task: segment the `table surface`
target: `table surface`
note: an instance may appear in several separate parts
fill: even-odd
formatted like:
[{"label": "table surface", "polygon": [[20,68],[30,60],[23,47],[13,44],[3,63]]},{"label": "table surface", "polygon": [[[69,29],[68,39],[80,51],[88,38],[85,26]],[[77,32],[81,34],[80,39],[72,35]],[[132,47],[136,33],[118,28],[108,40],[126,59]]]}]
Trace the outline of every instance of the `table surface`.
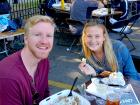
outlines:
[{"label": "table surface", "polygon": [[115,12],[111,12],[110,14],[99,15],[101,14],[93,14],[92,12],[92,16],[95,17],[107,17],[117,15],[119,15],[123,13],[120,11],[113,11]]},{"label": "table surface", "polygon": [[15,32],[6,32],[0,33],[0,39],[3,39],[16,36],[23,35],[24,33],[24,29],[19,29]]},{"label": "table surface", "polygon": [[140,0],[128,0],[128,2],[133,2],[140,1]]},{"label": "table surface", "polygon": [[136,94],[140,102],[140,90],[139,92],[140,86],[140,81],[135,80],[131,79],[128,79],[128,83],[130,83],[133,87]]},{"label": "table surface", "polygon": [[65,3],[64,8],[63,10],[61,7],[61,5],[56,7],[54,5],[53,8],[60,11],[67,12],[69,13],[70,11],[70,5],[72,4],[68,3]]},{"label": "table surface", "polygon": [[[136,94],[139,101],[140,101],[140,93],[139,88],[140,90],[140,81],[135,80],[126,78],[126,82],[127,84],[131,84]],[[91,101],[91,105],[96,105],[96,100],[92,100],[94,101]],[[87,81],[89,82],[86,82],[87,87],[91,82],[92,81]],[[90,93],[89,95],[91,95]]]}]

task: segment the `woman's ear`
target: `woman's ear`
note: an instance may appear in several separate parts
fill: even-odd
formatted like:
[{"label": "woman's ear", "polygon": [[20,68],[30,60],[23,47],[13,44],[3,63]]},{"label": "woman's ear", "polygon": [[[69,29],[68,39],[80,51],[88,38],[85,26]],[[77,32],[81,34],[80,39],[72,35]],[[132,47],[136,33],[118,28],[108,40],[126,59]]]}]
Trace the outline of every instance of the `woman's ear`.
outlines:
[{"label": "woman's ear", "polygon": [[106,38],[105,39],[106,33],[107,32],[103,32],[103,36],[104,42]]},{"label": "woman's ear", "polygon": [[24,35],[24,40],[25,46],[27,43],[27,39],[28,39],[27,35]]}]

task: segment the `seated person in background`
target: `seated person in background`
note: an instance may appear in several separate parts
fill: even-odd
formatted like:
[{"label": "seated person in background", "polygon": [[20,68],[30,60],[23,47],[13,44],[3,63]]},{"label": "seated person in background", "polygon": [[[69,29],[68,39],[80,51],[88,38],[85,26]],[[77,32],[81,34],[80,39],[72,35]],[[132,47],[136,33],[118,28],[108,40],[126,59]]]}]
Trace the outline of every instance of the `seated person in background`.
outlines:
[{"label": "seated person in background", "polygon": [[123,13],[120,15],[113,16],[113,19],[118,20],[122,20],[127,18],[128,14],[128,0],[111,0],[111,7],[113,8],[117,11],[121,11]]},{"label": "seated person in background", "polygon": [[[112,27],[112,23],[113,24],[118,21],[121,20],[127,19],[128,15],[128,11],[129,13],[128,8],[128,0],[111,0],[111,7],[115,9],[117,11],[122,11],[122,14],[118,15],[116,15],[110,18],[107,26],[105,26],[109,29],[113,30],[117,32],[120,32],[122,28],[120,27],[121,28],[112,29],[111,25]],[[132,31],[129,27],[126,27],[124,31],[126,33],[128,33]]]},{"label": "seated person in background", "polygon": [[87,7],[97,7],[98,9],[98,4],[97,0],[74,0],[72,3],[70,13],[70,17],[75,20],[82,21],[80,22],[85,23],[87,19],[86,18]]},{"label": "seated person in background", "polygon": [[140,1],[135,1],[137,2],[133,2],[132,5],[130,3],[130,6],[133,6],[129,8],[132,8],[131,13],[133,15],[134,15],[140,12]]},{"label": "seated person in background", "polygon": [[9,14],[11,9],[10,5],[7,0],[0,0],[0,15],[5,14]]},{"label": "seated person in background", "polygon": [[135,5],[136,5],[137,8],[135,9],[137,10],[136,13],[139,13],[140,11],[140,1],[137,1]]},{"label": "seated person in background", "polygon": [[[70,18],[76,20],[81,21],[79,22],[85,23],[87,20],[86,16],[87,8],[90,7],[98,7],[96,8],[100,7],[99,8],[103,7],[103,6],[100,1],[94,0],[73,0],[71,7],[70,14]],[[70,31],[71,29],[72,33],[81,33],[83,28],[84,27],[74,27],[70,26]]]},{"label": "seated person in background", "polygon": [[55,2],[55,0],[45,0],[45,3],[48,8],[52,8],[52,6]]},{"label": "seated person in background", "polygon": [[[116,11],[120,11],[123,13],[119,15],[116,15],[110,18],[108,22],[108,19],[106,19],[106,23],[109,23],[105,25],[107,26],[105,27],[110,28],[110,24],[114,24],[116,22],[120,20],[127,19],[128,13],[129,12],[128,9],[128,0],[111,0],[111,8],[112,8]],[[101,0],[101,1],[105,8],[106,7],[107,9],[107,0]],[[127,27],[125,30],[128,31]],[[103,17],[101,19],[105,20]],[[119,32],[121,29],[118,29]]]},{"label": "seated person in background", "polygon": [[[107,0],[100,0],[100,2],[99,2],[101,6],[101,9],[103,7],[107,8]],[[103,5],[103,6],[102,7],[102,5]],[[99,7],[98,6],[98,8],[99,8]]]},{"label": "seated person in background", "polygon": [[24,39],[25,45],[23,49],[7,57],[0,61],[0,104],[3,105],[38,105],[39,102],[43,99],[49,96],[48,80],[49,66],[48,56],[51,50],[52,50],[54,34],[55,25],[52,19],[47,16],[38,15],[30,18],[25,25],[25,32]]},{"label": "seated person in background", "polygon": [[52,8],[52,6],[55,2],[55,0],[44,0],[43,2],[39,4],[40,14],[42,15],[46,15],[51,16],[51,13],[47,10],[50,8]]},{"label": "seated person in background", "polygon": [[125,76],[127,76],[134,79],[139,79],[140,81],[140,77],[137,72],[134,65],[130,54],[128,49],[127,48],[122,42],[115,40],[110,40],[108,33],[104,25],[102,24],[98,24],[95,22],[91,21],[87,23],[86,23],[83,30],[82,39],[82,45],[84,54],[86,59],[87,59],[88,63],[83,62],[81,63],[80,63],[79,67],[82,72],[87,75],[100,76],[104,77],[109,76],[109,74],[116,71],[120,71]]}]

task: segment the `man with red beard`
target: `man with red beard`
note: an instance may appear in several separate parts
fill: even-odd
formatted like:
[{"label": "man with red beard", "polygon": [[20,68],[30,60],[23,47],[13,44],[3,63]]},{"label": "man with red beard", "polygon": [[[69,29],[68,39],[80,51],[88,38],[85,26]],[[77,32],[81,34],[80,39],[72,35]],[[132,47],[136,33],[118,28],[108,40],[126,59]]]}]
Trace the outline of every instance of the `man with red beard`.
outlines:
[{"label": "man with red beard", "polygon": [[24,37],[25,45],[23,49],[7,57],[1,61],[0,62],[0,105],[38,105],[39,101],[49,96],[48,79],[49,65],[48,56],[50,52],[52,49],[54,36],[55,24],[51,18],[47,16],[38,15],[32,17],[28,19],[27,23],[25,25],[25,33]]}]

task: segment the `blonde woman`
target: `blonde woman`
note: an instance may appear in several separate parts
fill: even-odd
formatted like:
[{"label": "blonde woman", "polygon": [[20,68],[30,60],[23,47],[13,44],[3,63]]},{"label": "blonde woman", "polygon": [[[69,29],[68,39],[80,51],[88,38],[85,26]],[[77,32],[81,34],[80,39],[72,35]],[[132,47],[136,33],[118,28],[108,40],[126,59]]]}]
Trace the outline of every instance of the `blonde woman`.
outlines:
[{"label": "blonde woman", "polygon": [[140,79],[137,72],[135,68],[130,54],[129,51],[123,43],[119,41],[113,40],[112,42],[110,39],[107,31],[105,26],[101,24],[97,24],[96,22],[92,21],[88,22],[87,22],[84,27],[82,37],[82,45],[84,54],[89,64],[89,66],[86,62],[82,62],[79,66],[80,69],[84,74],[89,75],[106,77],[107,76],[112,72],[118,71],[122,72],[125,76],[127,76],[131,77],[135,79]]}]

